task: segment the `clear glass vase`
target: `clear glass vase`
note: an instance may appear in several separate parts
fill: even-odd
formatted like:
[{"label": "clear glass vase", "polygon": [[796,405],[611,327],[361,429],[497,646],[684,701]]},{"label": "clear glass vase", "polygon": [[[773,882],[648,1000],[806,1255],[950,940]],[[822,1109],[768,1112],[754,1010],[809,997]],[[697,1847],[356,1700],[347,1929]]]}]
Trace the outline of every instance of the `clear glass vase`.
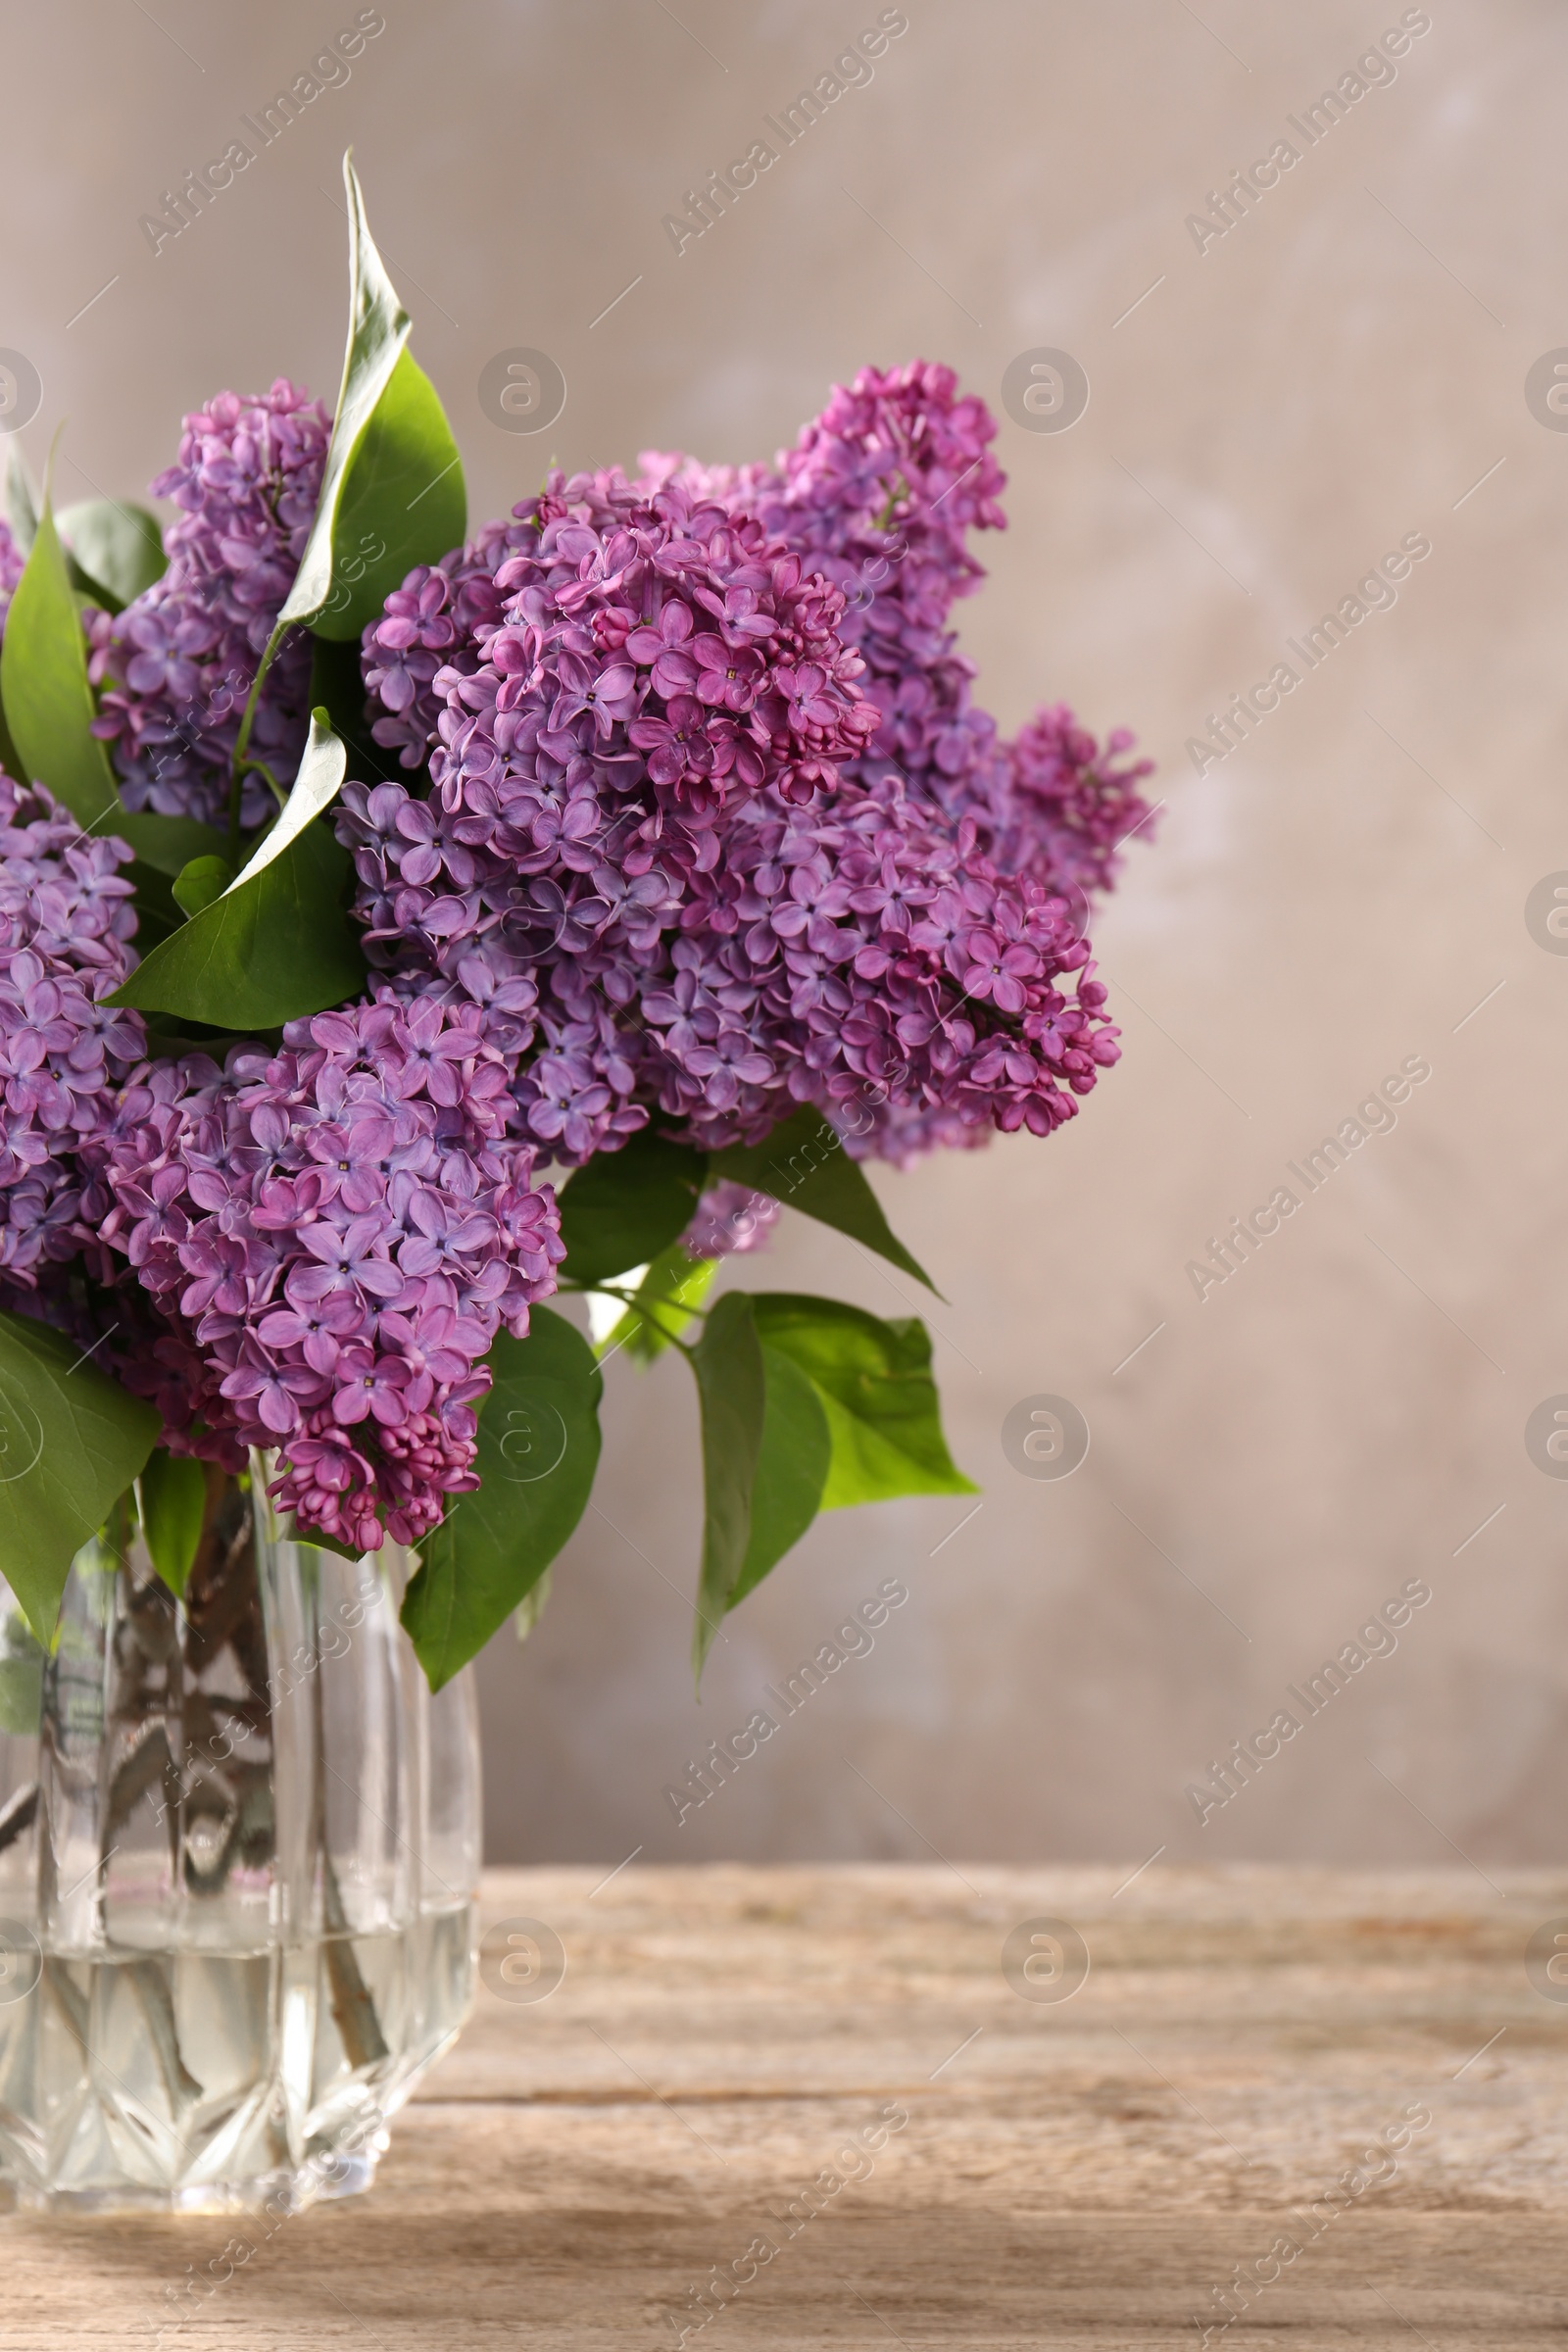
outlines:
[{"label": "clear glass vase", "polygon": [[282,1537],[265,1494],[268,1463],[243,1480],[209,1471],[205,1528],[182,1601],[156,1576],[129,1510],[74,1558],[53,1645],[45,1650],[0,1581],[0,2209],[292,2210],[369,2186],[392,2115],[462,2026],[472,1999],[479,1816],[477,1729],[471,1677],[465,1673],[432,1697],[397,1618],[411,1558],[389,1547],[355,1563]]}]

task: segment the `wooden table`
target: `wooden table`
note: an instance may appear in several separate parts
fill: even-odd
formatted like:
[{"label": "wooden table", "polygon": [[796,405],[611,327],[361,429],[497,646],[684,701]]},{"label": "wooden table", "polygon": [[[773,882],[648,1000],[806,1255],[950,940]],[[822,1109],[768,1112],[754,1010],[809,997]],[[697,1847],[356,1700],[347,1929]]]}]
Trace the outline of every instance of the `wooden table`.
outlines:
[{"label": "wooden table", "polygon": [[[376,2191],[283,2224],[182,2322],[170,2321],[166,2286],[218,2264],[242,2223],[0,2224],[0,2348],[104,2346],[230,2347],[642,2347],[689,2345],[1154,2346],[1208,2341],[1227,2346],[1517,2347],[1568,2341],[1568,2010],[1527,1981],[1523,1949],[1533,1930],[1568,1911],[1568,1878],[1517,1874],[1356,1875],[1298,1870],[1175,1871],[1152,1866],[1131,1880],[1110,1869],[815,1868],[507,1872],[487,1879],[486,1920],[543,1920],[563,1940],[568,1972],[546,2001],[513,2001],[484,1988],[465,2038],[399,2123]],[[1088,1947],[1090,1975],[1065,2000],[1078,1945],[1037,1921],[1062,1921]],[[1240,2267],[1250,2285],[1227,2331],[1216,2296]]]}]

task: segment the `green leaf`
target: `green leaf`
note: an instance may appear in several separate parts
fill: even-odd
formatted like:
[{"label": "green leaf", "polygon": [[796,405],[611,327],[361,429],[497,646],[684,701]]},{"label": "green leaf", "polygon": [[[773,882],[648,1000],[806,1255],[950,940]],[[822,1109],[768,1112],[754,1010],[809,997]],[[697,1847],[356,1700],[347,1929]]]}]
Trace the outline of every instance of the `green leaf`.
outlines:
[{"label": "green leaf", "polygon": [[712,1156],[711,1175],[743,1182],[843,1233],[908,1273],[936,1293],[929,1277],[892,1233],[882,1209],[861,1169],[845,1152],[839,1136],[819,1111],[807,1104],[780,1124],[759,1147],[733,1146]]},{"label": "green leaf", "polygon": [[600,1452],[598,1409],[604,1384],[587,1343],[564,1319],[545,1307],[533,1306],[526,1340],[498,1336],[488,1358],[494,1384],[479,1405],[476,1469],[481,1487],[451,1503],[440,1525],[419,1546],[422,1564],[407,1590],[402,1617],[432,1689],[437,1690],[485,1644],[507,1617],[526,1604],[580,1520],[592,1487]]},{"label": "green leaf", "polygon": [[318,821],[308,826],[279,857],[242,886],[232,887],[151,952],[108,1002],[210,1024],[221,1030],[253,1032],[336,1005],[364,994],[368,979],[358,938],[342,905],[350,862],[329,828]]},{"label": "green leaf", "polygon": [[751,1534],[745,1560],[727,1604],[732,1610],[802,1538],[820,1509],[833,1446],[824,1407],[814,1384],[785,1352],[762,1342],[765,1393],[762,1436],[752,1499]]},{"label": "green leaf", "polygon": [[693,1259],[677,1242],[662,1252],[650,1264],[635,1293],[633,1304],[615,1322],[596,1350],[601,1360],[622,1349],[638,1360],[651,1363],[675,1341],[685,1337],[711,1285],[718,1263],[716,1259]]},{"label": "green leaf", "polygon": [[122,809],[105,745],[90,732],[97,711],[86,669],[86,648],[68,565],[46,496],[26,566],[13,596],[0,648],[0,696],[23,780],[40,783],[87,828],[99,832],[115,831]]},{"label": "green leaf", "polygon": [[182,1597],[202,1536],[206,1515],[208,1484],[202,1462],[187,1456],[174,1456],[159,1446],[151,1453],[139,1479],[141,1528],[155,1569],[177,1597]]},{"label": "green leaf", "polygon": [[229,883],[231,870],[227,859],[219,854],[199,857],[183,867],[172,885],[172,896],[186,919],[197,915],[222,896]]},{"label": "green leaf", "polygon": [[758,1328],[765,1344],[790,1356],[818,1389],[832,1442],[832,1458],[819,1507],[826,1509],[919,1494],[971,1494],[980,1491],[953,1464],[942,1430],[937,1393],[930,1371],[931,1346],[925,1327],[916,1317],[888,1322],[842,1302],[799,1295],[760,1294],[754,1299]]},{"label": "green leaf", "polygon": [[194,819],[164,817],[151,812],[120,813],[115,819],[115,834],[128,843],[135,853],[128,876],[134,885],[137,919],[136,946],[142,956],[179,928],[192,909],[171,887],[192,865],[216,858],[221,862],[224,884],[230,871],[224,836]]},{"label": "green leaf", "polygon": [[168,563],[157,518],[142,507],[100,498],[66,508],[58,516],[58,527],[83,586],[94,601],[116,613],[164,574]]},{"label": "green leaf", "polygon": [[562,1234],[568,1250],[562,1273],[578,1282],[591,1285],[651,1262],[669,1247],[690,1222],[705,1180],[705,1155],[645,1129],[632,1136],[621,1151],[598,1153],[568,1179],[560,1196]]},{"label": "green leaf", "polygon": [[309,740],[286,800],[274,823],[269,829],[238,875],[227,886],[228,895],[243,892],[262,872],[289,850],[315,818],[322,814],[339,793],[346,767],[346,748],[330,728],[324,709],[313,710]]},{"label": "green leaf", "polygon": [[207,856],[224,856],[226,847],[226,835],[195,819],[121,810],[116,816],[112,831],[130,846],[139,860],[170,879],[177,877],[188,863]]},{"label": "green leaf", "polygon": [[763,1433],[765,1389],[763,1357],[750,1295],[728,1292],[710,1312],[692,1357],[700,1397],[704,1477],[705,1522],[700,1582],[693,1631],[693,1666],[697,1678],[746,1564],[752,1540],[753,1498]]},{"label": "green leaf", "polygon": [[396,294],[368,230],[363,194],[349,155],[343,160],[351,237],[351,312],[343,375],[317,513],[297,574],[278,617],[278,629],[297,621],[331,639],[354,640],[416,563],[434,563],[465,539],[466,510],[461,462],[439,402],[427,379],[405,350],[412,322]]},{"label": "green leaf", "polygon": [[161,1429],[160,1416],[150,1404],[133,1397],[61,1334],[28,1319],[0,1311],[0,1574],[5,1577],[39,1640],[50,1639],[73,1556],[102,1526],[112,1506],[141,1472]]},{"label": "green leaf", "polygon": [[30,553],[36,533],[41,499],[20,443],[13,438],[8,449],[3,498],[4,514],[17,551],[24,558]]},{"label": "green leaf", "polygon": [[366,622],[380,615],[386,597],[417,564],[434,564],[465,541],[467,501],[461,460],[439,396],[409,351],[401,354],[349,469],[333,533],[334,568],[332,592],[312,625],[317,636],[358,645]]}]

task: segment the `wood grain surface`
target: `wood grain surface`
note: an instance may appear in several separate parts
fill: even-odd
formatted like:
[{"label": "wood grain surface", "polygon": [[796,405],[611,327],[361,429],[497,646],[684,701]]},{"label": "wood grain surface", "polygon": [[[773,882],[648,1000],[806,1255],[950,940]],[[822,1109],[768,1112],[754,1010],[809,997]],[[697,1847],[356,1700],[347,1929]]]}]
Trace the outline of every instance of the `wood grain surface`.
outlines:
[{"label": "wood grain surface", "polygon": [[[546,2000],[516,2000],[482,1985],[471,2026],[397,2125],[376,2190],[273,2228],[217,2220],[0,2224],[0,2347],[604,2347],[757,2345],[1151,2347],[1207,2340],[1227,2346],[1515,2347],[1568,2342],[1568,2007],[1535,1989],[1524,1969],[1530,1934],[1568,1910],[1568,1879],[1536,1874],[1345,1875],[1299,1870],[1145,1871],[910,1868],[649,1870],[632,1865],[612,1876],[574,1868],[490,1874],[484,1911],[494,1952],[513,1922],[541,1923],[561,1940],[566,1976]],[[1003,1943],[1022,1925],[1037,1983],[1003,1973]],[[1047,1997],[1071,1981],[1077,1935],[1090,1972],[1068,1999]]]}]

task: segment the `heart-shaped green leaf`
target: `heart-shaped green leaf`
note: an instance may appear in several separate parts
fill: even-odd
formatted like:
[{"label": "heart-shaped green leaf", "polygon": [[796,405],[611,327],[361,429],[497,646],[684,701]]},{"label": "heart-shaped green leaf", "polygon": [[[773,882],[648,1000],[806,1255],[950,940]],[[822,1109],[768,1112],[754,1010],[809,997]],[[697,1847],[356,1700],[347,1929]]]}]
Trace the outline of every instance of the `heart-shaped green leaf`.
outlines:
[{"label": "heart-shaped green leaf", "polygon": [[310,625],[317,637],[358,645],[366,623],[381,614],[386,596],[418,564],[433,564],[464,542],[466,519],[466,488],[460,456],[437,392],[407,349],[401,353],[349,466],[334,521],[331,590]]},{"label": "heart-shaped green leaf", "polygon": [[762,1342],[765,1392],[762,1436],[752,1497],[750,1539],[741,1571],[728,1598],[732,1610],[805,1535],[820,1509],[833,1446],[824,1406],[814,1384],[785,1352]]},{"label": "heart-shaped green leaf", "polygon": [[60,535],[80,577],[78,583],[92,600],[117,613],[163,574],[168,565],[158,521],[145,508],[101,497],[64,509],[57,518]]},{"label": "heart-shaped green leaf", "polygon": [[420,1544],[421,1566],[408,1588],[401,1616],[433,1690],[441,1688],[534,1592],[580,1519],[591,1492],[600,1452],[598,1409],[604,1384],[587,1343],[562,1316],[534,1305],[526,1340],[498,1336],[488,1358],[494,1385],[479,1404],[475,1491],[452,1500],[439,1527]]},{"label": "heart-shaped green leaf", "polygon": [[876,1197],[858,1163],[849,1157],[835,1129],[811,1106],[804,1106],[779,1125],[759,1147],[733,1146],[712,1155],[711,1175],[745,1183],[841,1232],[895,1264],[935,1292],[935,1287],[914,1258],[894,1236]]},{"label": "heart-shaped green leaf", "polygon": [[172,886],[172,896],[187,919],[201,913],[223,894],[230,881],[230,868],[226,858],[219,854],[199,857],[182,867]]},{"label": "heart-shaped green leaf", "polygon": [[916,1317],[888,1322],[840,1301],[800,1295],[760,1294],[754,1298],[757,1326],[766,1346],[788,1355],[815,1386],[826,1415],[833,1452],[819,1507],[828,1509],[909,1494],[976,1493],[976,1487],[954,1465],[942,1431],[938,1396],[930,1373],[931,1346],[925,1327]]},{"label": "heart-shaped green leaf", "polygon": [[368,979],[358,938],[342,903],[350,871],[348,858],[327,826],[318,820],[308,825],[277,857],[245,882],[228,890],[154,948],[108,1002],[202,1022],[223,1031],[256,1031],[340,1004],[365,993]]},{"label": "heart-shaped green leaf", "polygon": [[598,1153],[568,1179],[560,1196],[562,1234],[568,1250],[562,1274],[588,1286],[649,1264],[669,1247],[690,1222],[703,1187],[707,1162],[703,1154],[645,1128],[634,1135],[618,1152]]},{"label": "heart-shaped green leaf", "polygon": [[72,1341],[31,1319],[0,1311],[0,1568],[40,1641],[49,1642],[74,1554],[101,1528],[115,1502],[140,1475],[160,1431],[160,1417],[152,1405],[129,1395]]}]

